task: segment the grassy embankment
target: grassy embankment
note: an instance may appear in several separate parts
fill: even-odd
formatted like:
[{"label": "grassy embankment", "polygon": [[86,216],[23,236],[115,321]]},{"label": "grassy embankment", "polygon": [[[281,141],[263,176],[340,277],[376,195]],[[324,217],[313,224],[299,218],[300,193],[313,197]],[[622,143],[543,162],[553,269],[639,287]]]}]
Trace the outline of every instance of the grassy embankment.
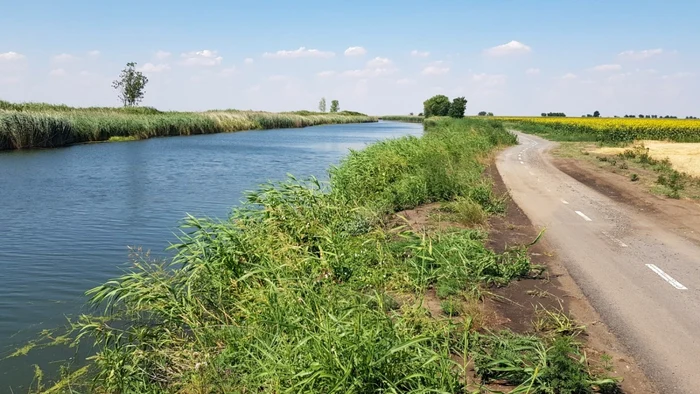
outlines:
[{"label": "grassy embankment", "polygon": [[395,115],[390,115],[388,116],[381,116],[380,119],[382,120],[391,121],[395,121],[413,123],[422,123],[425,117],[421,116],[417,116]]},{"label": "grassy embankment", "polygon": [[255,129],[294,128],[325,124],[346,123],[375,122],[376,118],[353,112],[342,111],[336,114],[303,111],[282,113],[231,110],[200,112],[163,112],[147,107],[125,108],[74,108],[66,106],[35,103],[16,104],[0,101],[0,150],[60,147],[78,143],[110,140],[115,141],[142,139],[157,137],[220,133]]},{"label": "grassy embankment", "polygon": [[[497,381],[523,393],[589,393],[594,386],[614,387],[612,381],[598,381],[573,333],[555,319],[539,322],[546,336],[524,335],[507,332],[492,333],[480,327],[472,305],[494,288],[534,273],[525,247],[514,247],[499,255],[484,247],[486,232],[478,229],[454,229],[419,233],[388,224],[396,222],[395,212],[432,202],[441,202],[465,224],[472,224],[502,210],[504,205],[492,194],[490,181],[483,177],[484,165],[493,149],[515,142],[515,137],[494,123],[444,119],[426,122],[426,135],[378,142],[361,151],[352,152],[338,167],[331,169],[329,185],[291,179],[282,183],[270,184],[248,194],[246,204],[235,210],[228,220],[218,221],[188,217],[175,259],[164,262],[137,259],[129,272],[89,291],[91,304],[107,312],[102,316],[83,316],[75,327],[80,342],[99,349],[89,368],[98,392],[246,392],[275,393],[283,391],[313,393],[384,392],[480,392],[480,384]],[[425,301],[428,291],[435,291],[441,302],[442,314],[432,318]],[[81,387],[67,375],[62,387]]]},{"label": "grassy embankment", "polygon": [[[598,160],[600,167],[623,175],[631,181],[643,184],[654,194],[660,194],[672,198],[686,197],[696,199],[700,198],[700,158],[697,144],[688,144],[692,142],[700,142],[700,120],[690,119],[580,118],[531,118],[497,118],[513,128],[564,143],[555,155],[585,160]],[[610,144],[615,147],[603,147]]]}]

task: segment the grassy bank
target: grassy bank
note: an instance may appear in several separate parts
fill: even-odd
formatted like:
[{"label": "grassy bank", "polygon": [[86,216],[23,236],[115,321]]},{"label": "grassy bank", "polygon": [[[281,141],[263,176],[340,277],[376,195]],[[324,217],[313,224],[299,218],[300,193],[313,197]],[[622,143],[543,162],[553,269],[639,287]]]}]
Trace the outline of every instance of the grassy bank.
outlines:
[{"label": "grassy bank", "polygon": [[380,118],[381,120],[392,121],[406,122],[413,123],[422,123],[425,117],[421,116],[404,116],[400,115],[394,116],[395,115],[391,115],[389,116],[381,116]]},{"label": "grassy bank", "polygon": [[496,120],[506,122],[525,132],[540,135],[548,139],[559,141],[596,141],[610,144],[623,143],[629,143],[636,140],[665,140],[679,142],[700,142],[700,120],[694,119],[654,119],[620,118],[584,118],[546,117],[497,117]]},{"label": "grassy bank", "polygon": [[[264,186],[248,195],[246,204],[235,210],[228,220],[220,221],[188,217],[175,259],[155,262],[147,256],[137,257],[129,273],[88,291],[92,304],[105,315],[83,316],[73,329],[79,343],[97,348],[88,373],[97,392],[299,392],[322,393],[429,392],[460,393],[493,381],[505,382],[523,392],[538,393],[560,392],[585,393],[609,381],[596,381],[577,342],[568,335],[535,336],[477,330],[472,312],[464,306],[476,302],[493,288],[533,273],[525,247],[515,247],[498,254],[484,247],[485,231],[466,228],[420,234],[391,224],[397,211],[432,202],[447,202],[450,211],[470,220],[501,211],[503,206],[491,191],[491,182],[483,177],[484,164],[492,150],[515,142],[515,137],[499,126],[484,122],[442,119],[430,122],[423,138],[408,137],[376,143],[361,151],[353,152],[330,172],[329,185],[294,179]],[[429,292],[438,294],[443,314],[438,318],[432,318],[425,300]],[[86,383],[67,374],[61,384],[78,389]]]},{"label": "grassy bank", "polygon": [[294,128],[326,124],[370,122],[375,122],[376,118],[353,112],[327,113],[314,113],[305,111],[282,113],[228,110],[191,113],[179,112],[162,112],[152,108],[75,108],[59,105],[52,105],[37,103],[16,104],[0,101],[0,150],[60,147],[73,144],[98,141],[143,139],[156,137],[207,134],[255,129]]}]

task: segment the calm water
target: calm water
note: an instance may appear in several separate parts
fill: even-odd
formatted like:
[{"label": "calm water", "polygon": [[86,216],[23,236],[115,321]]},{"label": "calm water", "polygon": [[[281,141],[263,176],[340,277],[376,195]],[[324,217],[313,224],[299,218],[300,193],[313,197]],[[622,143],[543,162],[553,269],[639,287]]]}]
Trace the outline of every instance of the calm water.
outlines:
[{"label": "calm water", "polygon": [[[228,134],[156,139],[136,142],[85,145],[52,150],[0,153],[0,360],[43,328],[61,325],[85,304],[84,291],[120,273],[119,267],[128,261],[128,246],[137,246],[160,253],[174,240],[179,221],[188,213],[196,216],[225,217],[243,197],[243,192],[269,180],[283,180],[288,172],[298,176],[315,175],[325,180],[328,166],[338,163],[350,148],[359,149],[376,140],[423,133],[421,125],[385,122],[370,124],[336,125],[299,129],[252,131]],[[32,363],[46,364],[47,360],[60,355],[59,350],[44,350],[34,355],[0,361],[0,392],[9,392],[32,380]]]}]

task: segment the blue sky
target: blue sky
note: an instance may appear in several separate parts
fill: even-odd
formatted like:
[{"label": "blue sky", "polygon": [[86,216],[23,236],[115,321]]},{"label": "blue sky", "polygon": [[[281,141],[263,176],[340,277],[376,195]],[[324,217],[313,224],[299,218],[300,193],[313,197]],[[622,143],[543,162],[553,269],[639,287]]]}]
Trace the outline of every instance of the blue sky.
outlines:
[{"label": "blue sky", "polygon": [[420,111],[422,101],[436,93],[468,98],[467,112],[490,111],[500,115],[532,115],[545,111],[564,112],[575,116],[599,110],[605,115],[650,113],[700,116],[697,94],[700,89],[700,24],[695,20],[700,3],[688,1],[583,1],[356,1],[352,2],[312,1],[283,2],[279,1],[70,1],[25,0],[3,4],[0,23],[0,99],[15,101],[42,101],[82,106],[119,105],[111,83],[126,62],[135,61],[150,79],[144,104],[168,110],[196,110],[231,108],[279,111],[315,108],[320,97],[340,100],[341,108],[377,114],[401,114]]}]

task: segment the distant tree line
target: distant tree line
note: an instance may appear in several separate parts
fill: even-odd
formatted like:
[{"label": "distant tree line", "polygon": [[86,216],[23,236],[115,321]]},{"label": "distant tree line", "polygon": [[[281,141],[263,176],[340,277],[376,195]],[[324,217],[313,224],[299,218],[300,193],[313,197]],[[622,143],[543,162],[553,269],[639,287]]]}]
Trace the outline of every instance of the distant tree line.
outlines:
[{"label": "distant tree line", "polygon": [[481,111],[478,114],[478,116],[493,116],[495,115],[491,112]]},{"label": "distant tree line", "polygon": [[425,117],[438,116],[449,116],[455,118],[463,118],[466,110],[467,100],[463,97],[455,97],[451,103],[447,96],[443,95],[435,95],[424,102],[424,111],[423,113]]},{"label": "distant tree line", "polygon": [[542,113],[541,116],[544,117],[566,117],[566,114],[564,113],[554,112],[551,112],[547,113]]},{"label": "distant tree line", "polygon": [[[634,115],[624,115],[624,118],[647,118],[658,119],[656,118],[665,119],[676,119],[679,117],[675,116],[667,115],[663,116],[655,115],[648,115],[640,114],[636,116]],[[688,116],[684,119],[697,119],[696,117]]]}]

